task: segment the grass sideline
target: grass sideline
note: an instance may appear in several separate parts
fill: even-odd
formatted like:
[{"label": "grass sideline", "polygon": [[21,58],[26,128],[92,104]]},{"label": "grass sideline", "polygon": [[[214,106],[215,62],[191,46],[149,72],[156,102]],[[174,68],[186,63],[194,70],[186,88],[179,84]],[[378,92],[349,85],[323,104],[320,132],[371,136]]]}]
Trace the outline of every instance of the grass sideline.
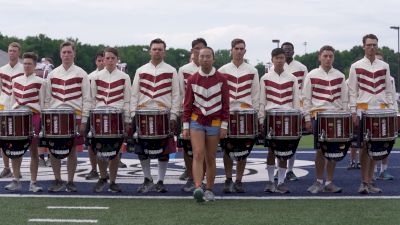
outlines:
[{"label": "grass sideline", "polygon": [[[347,200],[343,199],[333,200],[227,200],[198,204],[188,199],[178,200],[144,199],[95,199],[73,198],[14,198],[2,197],[0,201],[1,224],[40,224],[38,223],[27,223],[29,219],[47,218],[58,219],[97,219],[99,224],[147,224],[158,225],[181,224],[195,224],[220,225],[227,224],[231,225],[240,224],[262,225],[267,224],[290,224],[303,225],[322,224],[326,225],[343,224],[361,224],[365,225],[388,224],[398,224],[400,220],[398,210],[400,203],[399,199],[367,199]],[[107,210],[81,210],[47,209],[46,206],[96,206],[111,207]]]}]

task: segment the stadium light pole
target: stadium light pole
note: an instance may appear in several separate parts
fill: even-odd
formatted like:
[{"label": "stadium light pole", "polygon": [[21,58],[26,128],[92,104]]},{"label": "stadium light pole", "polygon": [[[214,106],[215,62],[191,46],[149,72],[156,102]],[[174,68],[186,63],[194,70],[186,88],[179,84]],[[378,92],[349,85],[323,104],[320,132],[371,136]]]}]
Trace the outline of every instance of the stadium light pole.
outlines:
[{"label": "stadium light pole", "polygon": [[399,55],[400,49],[400,27],[398,26],[392,26],[389,28],[396,30],[397,30],[397,66],[398,64],[397,78],[398,84],[397,82],[398,87],[397,85],[397,90],[400,90],[399,85],[400,87],[400,53]]},{"label": "stadium light pole", "polygon": [[273,39],[272,42],[277,44],[277,48],[281,47],[280,46],[280,40],[278,39]]}]

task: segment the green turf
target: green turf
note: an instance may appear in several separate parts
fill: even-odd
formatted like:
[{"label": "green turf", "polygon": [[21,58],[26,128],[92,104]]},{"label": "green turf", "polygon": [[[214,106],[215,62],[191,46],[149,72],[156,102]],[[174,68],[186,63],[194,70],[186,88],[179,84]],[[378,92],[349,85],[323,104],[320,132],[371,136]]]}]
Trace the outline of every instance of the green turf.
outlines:
[{"label": "green turf", "polygon": [[[400,200],[393,199],[371,200],[220,200],[210,203],[198,204],[191,200],[119,199],[84,199],[70,198],[66,199],[46,198],[0,198],[0,216],[1,224],[27,224],[28,219],[33,218],[74,219],[97,219],[99,224],[148,224],[157,225],[180,224],[194,224],[220,225],[227,224],[232,225],[239,224],[243,225],[270,224],[277,224],[281,225],[288,224],[304,225],[321,224],[327,225],[334,224],[340,225],[345,224],[361,224],[366,225],[399,224],[400,216],[397,212],[400,205]],[[57,206],[109,206],[110,210],[77,210],[45,209],[48,205]]]}]

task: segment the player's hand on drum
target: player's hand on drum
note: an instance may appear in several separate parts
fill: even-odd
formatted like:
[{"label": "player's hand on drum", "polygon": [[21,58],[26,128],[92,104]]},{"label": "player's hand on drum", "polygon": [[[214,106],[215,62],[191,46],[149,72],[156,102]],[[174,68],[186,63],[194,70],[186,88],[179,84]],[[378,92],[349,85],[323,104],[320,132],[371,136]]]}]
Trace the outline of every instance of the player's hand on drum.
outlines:
[{"label": "player's hand on drum", "polygon": [[305,125],[306,125],[306,131],[311,133],[312,131],[312,125],[311,121],[307,121]]},{"label": "player's hand on drum", "polygon": [[172,133],[176,134],[177,133],[176,130],[177,121],[175,120],[170,120],[170,129]]},{"label": "player's hand on drum", "polygon": [[190,133],[189,129],[184,129],[182,132],[182,138],[187,140],[190,139]]},{"label": "player's hand on drum", "polygon": [[227,129],[220,128],[220,139],[223,139],[227,137]]}]

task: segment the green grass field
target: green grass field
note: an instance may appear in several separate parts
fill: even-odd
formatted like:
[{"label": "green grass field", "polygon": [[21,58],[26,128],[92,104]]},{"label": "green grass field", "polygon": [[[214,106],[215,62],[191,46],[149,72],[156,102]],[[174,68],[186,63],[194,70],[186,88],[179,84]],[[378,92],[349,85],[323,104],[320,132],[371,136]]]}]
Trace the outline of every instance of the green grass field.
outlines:
[{"label": "green grass field", "polygon": [[[28,223],[29,219],[45,218],[70,219],[97,219],[99,224],[148,224],[157,225],[180,224],[194,224],[220,225],[227,224],[231,225],[238,224],[242,225],[271,224],[291,224],[302,225],[321,224],[325,225],[334,224],[340,225],[347,224],[379,225],[386,224],[400,224],[400,214],[397,213],[400,206],[400,200],[390,199],[372,200],[219,200],[215,202],[200,204],[195,203],[194,200],[120,199],[93,199],[71,198],[64,199],[48,198],[0,198],[1,210],[1,224],[41,224],[39,223]],[[96,206],[111,207],[107,210],[47,209],[47,206],[61,206]]]}]

